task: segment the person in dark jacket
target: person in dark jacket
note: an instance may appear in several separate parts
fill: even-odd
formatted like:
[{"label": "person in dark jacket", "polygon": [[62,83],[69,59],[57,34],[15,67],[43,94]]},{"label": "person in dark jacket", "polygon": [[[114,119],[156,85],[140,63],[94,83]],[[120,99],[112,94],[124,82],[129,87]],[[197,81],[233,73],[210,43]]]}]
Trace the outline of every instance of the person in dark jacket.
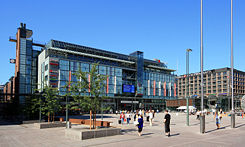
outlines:
[{"label": "person in dark jacket", "polygon": [[138,128],[138,135],[141,136],[142,135],[143,125],[143,118],[141,114],[138,119],[138,126],[137,124]]},{"label": "person in dark jacket", "polygon": [[165,123],[165,135],[169,137],[170,137],[170,121],[171,117],[169,113],[168,114],[168,110],[165,110],[164,125]]}]

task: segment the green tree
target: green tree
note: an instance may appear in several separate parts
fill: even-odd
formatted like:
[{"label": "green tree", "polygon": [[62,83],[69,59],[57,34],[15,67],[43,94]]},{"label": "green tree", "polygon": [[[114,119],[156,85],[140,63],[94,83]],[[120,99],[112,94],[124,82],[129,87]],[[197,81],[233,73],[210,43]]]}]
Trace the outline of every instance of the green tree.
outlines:
[{"label": "green tree", "polygon": [[52,121],[54,121],[55,113],[59,112],[62,108],[61,103],[61,98],[58,94],[59,92],[57,88],[54,88],[50,86],[45,85],[43,89],[42,90],[40,94],[37,94],[40,96],[33,97],[32,102],[36,105],[32,105],[32,109],[33,111],[40,110],[41,108],[41,113],[47,116],[48,118],[48,122],[50,122],[51,118],[52,115]]},{"label": "green tree", "polygon": [[33,119],[38,118],[37,115],[38,117],[39,105],[38,96],[35,92],[34,94],[25,97],[25,103],[23,107],[24,116],[29,120],[29,119]]},{"label": "green tree", "polygon": [[104,91],[105,93],[106,82],[105,84],[106,78],[106,77],[107,76],[98,74],[98,71],[96,67],[98,67],[98,63],[94,64],[91,69],[90,72],[83,72],[79,69],[80,70],[73,74],[76,76],[77,80],[76,82],[70,83],[69,88],[69,89],[72,94],[73,101],[71,103],[71,109],[79,110],[83,110],[90,111],[90,128],[91,130],[92,113],[93,115],[93,128],[95,128],[96,120],[96,112],[101,109],[101,104],[106,97],[102,95]]}]

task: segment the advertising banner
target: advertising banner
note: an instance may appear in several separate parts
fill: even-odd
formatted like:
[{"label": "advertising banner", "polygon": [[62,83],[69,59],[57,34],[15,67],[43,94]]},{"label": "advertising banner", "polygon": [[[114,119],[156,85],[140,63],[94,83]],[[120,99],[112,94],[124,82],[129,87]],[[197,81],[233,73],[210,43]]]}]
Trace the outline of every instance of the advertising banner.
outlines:
[{"label": "advertising banner", "polygon": [[88,81],[89,85],[88,88],[89,86],[88,92],[90,92],[90,74],[88,74]]},{"label": "advertising banner", "polygon": [[116,94],[116,89],[117,81],[116,76],[114,76],[114,94]]},{"label": "advertising banner", "polygon": [[176,98],[176,83],[174,83],[174,95]]},{"label": "advertising banner", "polygon": [[148,97],[150,94],[150,80],[148,80]]},{"label": "advertising banner", "polygon": [[161,82],[159,82],[159,96],[161,96]]},{"label": "advertising banner", "polygon": [[171,89],[172,91],[171,86],[171,81],[169,84],[169,95],[171,98],[172,94],[172,92]]},{"label": "advertising banner", "polygon": [[135,93],[135,86],[133,85],[123,85],[123,92],[130,93]]}]

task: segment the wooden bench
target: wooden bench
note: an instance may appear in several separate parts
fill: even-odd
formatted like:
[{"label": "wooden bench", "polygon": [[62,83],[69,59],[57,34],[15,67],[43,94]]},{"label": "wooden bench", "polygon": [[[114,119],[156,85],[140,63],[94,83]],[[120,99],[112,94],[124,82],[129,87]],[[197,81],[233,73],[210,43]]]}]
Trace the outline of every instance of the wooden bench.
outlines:
[{"label": "wooden bench", "polygon": [[[69,123],[70,122],[73,124],[77,124],[90,125],[90,120],[86,119],[69,119]],[[103,127],[101,126],[106,127],[110,127],[110,123],[111,123],[113,122],[105,121],[96,121],[95,127],[96,126],[98,126]],[[91,126],[93,122],[91,120]]]}]

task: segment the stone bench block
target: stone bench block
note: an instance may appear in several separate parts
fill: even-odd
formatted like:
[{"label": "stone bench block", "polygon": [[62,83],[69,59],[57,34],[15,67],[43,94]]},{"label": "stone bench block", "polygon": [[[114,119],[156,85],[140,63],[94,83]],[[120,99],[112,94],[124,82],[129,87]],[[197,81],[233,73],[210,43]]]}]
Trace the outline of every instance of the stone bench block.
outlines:
[{"label": "stone bench block", "polygon": [[62,127],[66,127],[66,123],[58,122],[51,123],[53,122],[49,123],[34,123],[34,126],[40,129],[51,128]]},{"label": "stone bench block", "polygon": [[66,137],[69,138],[73,139],[82,140],[94,138],[105,137],[107,136],[120,135],[121,131],[121,129],[119,128],[102,128],[93,130],[77,128],[73,128],[71,129],[66,129],[65,134]]}]

